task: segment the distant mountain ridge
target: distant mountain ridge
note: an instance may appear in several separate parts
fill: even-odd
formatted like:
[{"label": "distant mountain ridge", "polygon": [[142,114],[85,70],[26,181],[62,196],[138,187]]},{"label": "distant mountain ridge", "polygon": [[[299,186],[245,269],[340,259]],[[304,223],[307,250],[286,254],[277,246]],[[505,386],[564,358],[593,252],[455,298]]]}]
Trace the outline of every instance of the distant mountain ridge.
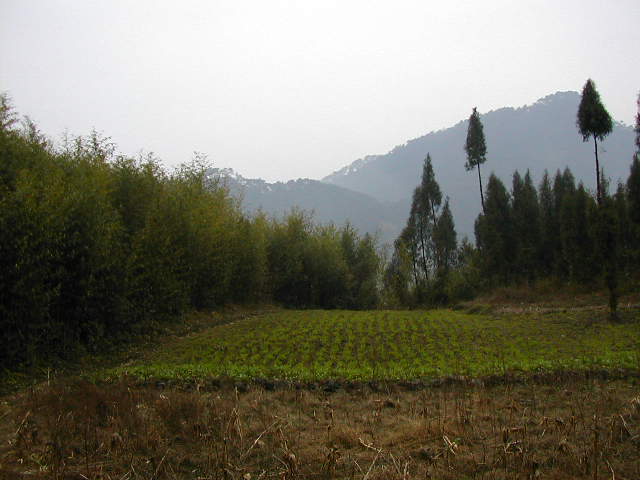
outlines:
[{"label": "distant mountain ridge", "polygon": [[[546,168],[553,175],[557,169],[571,168],[576,178],[592,189],[595,183],[595,171],[592,142],[584,143],[576,128],[576,114],[580,99],[578,92],[557,92],[545,97],[530,105],[518,108],[502,108],[481,115],[487,144],[487,161],[481,169],[485,186],[490,173],[495,172],[510,189],[512,173],[517,169],[523,174],[528,168],[537,184]],[[444,194],[450,197],[452,210],[458,232],[473,237],[473,223],[480,210],[479,190],[476,173],[466,171],[464,146],[468,120],[464,120],[449,128],[433,132],[396,147],[386,154],[367,156],[325,177],[322,181],[370,195],[380,201],[404,202],[408,209],[412,191],[420,181],[422,163],[428,152],[432,156],[436,176]],[[606,176],[611,178],[614,184],[619,179],[626,179],[634,148],[634,133],[631,127],[615,122],[613,131],[599,146],[599,157]]]},{"label": "distant mountain ridge", "polygon": [[220,169],[214,168],[209,171],[209,176],[220,178],[235,197],[240,199],[242,207],[248,213],[262,212],[280,217],[295,207],[313,213],[313,220],[321,224],[333,223],[340,227],[348,221],[361,232],[378,233],[381,241],[391,241],[397,233],[399,223],[397,218],[404,218],[404,203],[379,201],[368,195],[338,186],[311,179],[301,179],[282,182],[269,183],[261,179],[248,179],[227,168]]},{"label": "distant mountain ridge", "polygon": [[[213,169],[211,173],[224,179],[233,194],[241,198],[243,209],[248,212],[263,211],[268,214],[280,216],[295,206],[313,212],[316,222],[341,224],[349,221],[362,232],[379,232],[380,241],[391,242],[397,236],[407,220],[413,190],[420,182],[423,160],[430,152],[436,176],[444,195],[449,196],[459,238],[466,235],[473,240],[473,224],[481,208],[476,172],[467,172],[464,167],[465,159],[464,145],[468,120],[463,120],[451,127],[429,133],[400,145],[383,155],[371,155],[357,160],[319,181],[303,179],[272,183],[259,179],[247,179],[229,169]],[[487,144],[487,161],[481,169],[485,187],[490,173],[495,172],[510,190],[513,172],[517,169],[522,173],[529,169],[535,182],[539,182],[545,169],[552,175],[568,166],[578,181],[593,190],[595,182],[593,142],[583,143],[576,127],[576,114],[580,99],[578,92],[559,92],[545,97],[530,105],[517,108],[505,107],[481,115]],[[633,128],[616,122],[613,131],[599,146],[599,157],[606,176],[612,179],[612,189],[619,178],[626,181],[634,148]]]}]

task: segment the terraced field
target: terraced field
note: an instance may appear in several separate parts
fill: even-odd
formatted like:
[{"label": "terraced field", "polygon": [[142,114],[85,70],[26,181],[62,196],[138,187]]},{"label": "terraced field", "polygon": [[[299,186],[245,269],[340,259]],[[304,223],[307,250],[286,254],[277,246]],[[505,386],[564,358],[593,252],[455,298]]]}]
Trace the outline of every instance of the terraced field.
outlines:
[{"label": "terraced field", "polygon": [[431,311],[280,311],[247,318],[211,328],[163,346],[159,351],[135,363],[102,372],[101,376],[113,377],[125,373],[142,379],[155,378],[188,379],[223,377],[242,379],[264,378],[309,381],[331,379],[358,380],[411,380],[453,375],[479,376],[517,371],[552,371],[560,369],[640,368],[640,324],[636,313],[620,324],[610,324],[591,311],[526,314],[494,315],[470,314],[447,310]]}]

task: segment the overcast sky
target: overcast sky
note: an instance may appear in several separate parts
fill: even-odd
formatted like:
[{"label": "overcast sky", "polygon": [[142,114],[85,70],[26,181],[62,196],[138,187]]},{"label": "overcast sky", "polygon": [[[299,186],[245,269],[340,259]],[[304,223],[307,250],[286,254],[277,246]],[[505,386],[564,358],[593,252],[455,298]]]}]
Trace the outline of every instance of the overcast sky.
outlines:
[{"label": "overcast sky", "polygon": [[58,139],[66,128],[71,134],[84,134],[94,127],[117,143],[121,152],[154,151],[168,167],[191,159],[193,151],[205,152],[217,167],[231,167],[246,177],[259,177],[272,181],[303,177],[320,178],[367,154],[385,153],[396,145],[467,118],[475,105],[483,112],[504,106],[521,106],[560,90],[580,90],[588,77],[593,78],[607,108],[615,119],[632,125],[640,86],[640,2],[636,0],[580,1],[400,1],[300,0],[116,1],[0,0],[0,90],[9,94],[20,114],[28,114],[46,134]]}]

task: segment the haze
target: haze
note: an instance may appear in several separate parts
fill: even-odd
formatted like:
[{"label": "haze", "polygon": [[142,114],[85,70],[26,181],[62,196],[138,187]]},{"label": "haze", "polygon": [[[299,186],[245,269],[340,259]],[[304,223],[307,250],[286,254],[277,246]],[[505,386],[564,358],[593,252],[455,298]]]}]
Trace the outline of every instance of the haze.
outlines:
[{"label": "haze", "polygon": [[640,1],[435,2],[417,1],[190,1],[3,1],[0,5],[0,90],[9,94],[18,112],[30,115],[45,133],[57,139],[66,129],[73,134],[86,134],[92,127],[112,138],[124,154],[152,151],[169,167],[191,159],[193,151],[205,152],[216,167],[231,167],[246,177],[258,177],[271,181],[301,177],[320,178],[364,155],[382,153],[407,140],[467,118],[474,105],[482,112],[505,106],[520,106],[559,90],[580,90],[588,76],[593,78],[613,118],[631,124],[635,114],[640,75],[638,59]]}]

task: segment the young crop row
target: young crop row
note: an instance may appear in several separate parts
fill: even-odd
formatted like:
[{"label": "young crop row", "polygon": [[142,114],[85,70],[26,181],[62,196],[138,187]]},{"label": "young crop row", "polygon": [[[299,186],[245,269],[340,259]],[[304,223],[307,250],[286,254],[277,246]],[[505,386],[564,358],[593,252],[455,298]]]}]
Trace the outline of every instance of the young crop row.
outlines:
[{"label": "young crop row", "polygon": [[108,371],[108,375],[125,373],[145,378],[195,378],[224,376],[235,378],[271,378],[303,380],[342,379],[353,380],[394,379],[411,380],[453,375],[484,375],[517,371],[540,371],[562,369],[610,368],[640,368],[640,323],[613,324],[590,320],[587,315],[565,313],[500,316],[474,315],[445,310],[431,311],[280,311],[212,328],[197,335],[179,340],[143,363]]}]

